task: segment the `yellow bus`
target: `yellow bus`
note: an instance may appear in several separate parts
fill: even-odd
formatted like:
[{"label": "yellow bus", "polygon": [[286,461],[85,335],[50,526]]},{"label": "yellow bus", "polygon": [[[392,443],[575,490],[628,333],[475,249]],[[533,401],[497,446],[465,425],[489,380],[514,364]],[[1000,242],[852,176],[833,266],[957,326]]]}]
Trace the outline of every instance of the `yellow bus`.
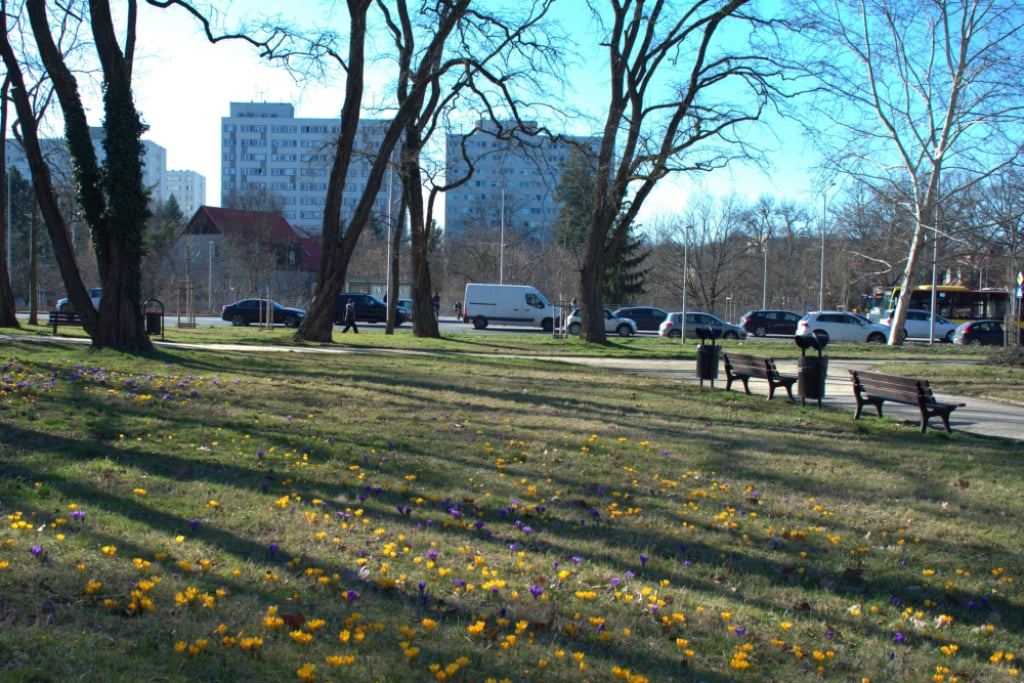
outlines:
[{"label": "yellow bus", "polygon": [[[935,288],[936,312],[951,321],[959,323],[982,319],[1004,319],[1011,310],[1011,299],[1009,290],[997,288],[971,289],[963,286],[941,285]],[[928,285],[921,285],[912,290],[909,305],[910,309],[932,310],[932,287]],[[894,287],[886,305],[887,310],[895,308],[900,296],[900,287]]]}]

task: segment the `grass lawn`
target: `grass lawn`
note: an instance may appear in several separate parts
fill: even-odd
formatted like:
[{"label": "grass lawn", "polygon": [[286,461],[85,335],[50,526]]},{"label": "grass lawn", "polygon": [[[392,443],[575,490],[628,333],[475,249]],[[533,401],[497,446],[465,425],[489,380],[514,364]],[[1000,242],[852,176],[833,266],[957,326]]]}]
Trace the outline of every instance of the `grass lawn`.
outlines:
[{"label": "grass lawn", "polygon": [[[1024,645],[1024,561],[1018,535],[1024,516],[1024,446],[992,439],[918,429],[893,420],[853,422],[847,414],[571,365],[554,359],[451,354],[339,353],[311,354],[162,349],[144,358],[16,338],[0,350],[0,620],[0,680],[375,681],[1020,681]],[[682,354],[665,339],[613,340],[609,353]],[[465,335],[424,346],[496,347],[504,342]],[[387,346],[385,335],[361,334],[335,347]],[[506,354],[551,356],[527,342],[510,341]],[[575,340],[551,340],[584,353],[600,352]],[[243,329],[238,335],[290,334]]]}]

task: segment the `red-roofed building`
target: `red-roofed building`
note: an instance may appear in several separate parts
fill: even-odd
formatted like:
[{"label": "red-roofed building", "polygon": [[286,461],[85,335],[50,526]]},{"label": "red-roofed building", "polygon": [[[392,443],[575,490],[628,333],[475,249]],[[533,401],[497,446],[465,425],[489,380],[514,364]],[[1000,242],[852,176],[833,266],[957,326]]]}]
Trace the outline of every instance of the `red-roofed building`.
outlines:
[{"label": "red-roofed building", "polygon": [[266,294],[268,287],[272,297],[290,305],[305,305],[311,292],[320,258],[320,240],[291,225],[280,213],[202,206],[193,215],[172,249],[171,260],[179,281],[190,281],[199,304],[208,300],[212,309],[241,298]]}]

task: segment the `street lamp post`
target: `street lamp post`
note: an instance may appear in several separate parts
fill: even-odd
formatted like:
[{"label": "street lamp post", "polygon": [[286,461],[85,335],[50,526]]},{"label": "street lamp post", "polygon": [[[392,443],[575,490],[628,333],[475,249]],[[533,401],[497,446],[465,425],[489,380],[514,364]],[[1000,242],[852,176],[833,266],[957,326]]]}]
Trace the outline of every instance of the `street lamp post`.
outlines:
[{"label": "street lamp post", "polygon": [[689,233],[692,228],[691,224],[684,227],[684,240],[682,286],[681,332],[681,344],[685,344],[686,334],[687,289],[688,271],[688,247]]},{"label": "street lamp post", "polygon": [[762,309],[766,309],[767,276],[767,255],[768,251],[767,246],[768,237],[767,234],[762,238],[762,248],[764,261],[763,274],[762,305]]},{"label": "street lamp post", "polygon": [[208,287],[208,310],[212,312],[213,310],[212,296],[213,282],[213,261],[215,254],[215,243],[213,239],[209,240]]},{"label": "street lamp post", "polygon": [[500,218],[500,234],[499,257],[499,284],[503,284],[504,262],[505,236],[505,182],[504,167],[502,164],[501,171],[501,181],[502,185],[501,189]]},{"label": "street lamp post", "polygon": [[827,209],[827,191],[836,184],[832,181],[822,192],[822,202],[823,208],[822,212],[821,227],[820,271],[819,288],[818,310],[823,310],[824,275],[825,267],[825,236]]}]

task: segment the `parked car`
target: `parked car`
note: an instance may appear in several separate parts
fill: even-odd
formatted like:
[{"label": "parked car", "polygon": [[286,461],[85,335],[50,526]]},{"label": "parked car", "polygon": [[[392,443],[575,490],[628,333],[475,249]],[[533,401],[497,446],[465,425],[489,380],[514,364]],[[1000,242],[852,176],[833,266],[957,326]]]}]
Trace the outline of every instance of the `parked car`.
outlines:
[{"label": "parked car", "polygon": [[[268,299],[250,298],[237,301],[222,307],[222,319],[231,323],[235,326],[244,326],[266,320],[268,311]],[[273,323],[293,328],[298,326],[304,320],[306,312],[301,309],[286,307],[276,302],[269,302],[273,312]]]},{"label": "parked car", "polygon": [[[604,325],[606,333],[615,333],[622,337],[633,336],[637,330],[637,326],[635,322],[628,318],[617,317],[610,309],[604,308]],[[581,324],[581,314],[579,308],[573,308],[570,314],[566,321],[566,329],[569,334],[576,335],[580,334]]]},{"label": "parked car", "polygon": [[633,320],[638,330],[647,331],[657,331],[661,323],[667,317],[668,313],[662,309],[654,307],[647,307],[640,306],[636,307],[624,307],[613,311],[613,315],[619,318],[627,318]]},{"label": "parked car", "polygon": [[801,315],[787,310],[750,310],[741,316],[739,323],[747,332],[757,337],[764,337],[768,335],[794,335]]},{"label": "parked car", "polygon": [[823,332],[827,334],[830,341],[846,341],[880,343],[886,343],[891,328],[873,322],[852,313],[841,311],[816,311],[807,314],[801,318],[797,326],[796,335],[802,335]]},{"label": "parked car", "polygon": [[[98,309],[100,303],[102,291],[101,288],[88,288],[88,293],[94,307]],[[57,310],[62,312],[70,310],[70,304],[69,299],[66,297],[58,300],[56,307]]]},{"label": "parked car", "polygon": [[[344,324],[345,307],[350,299],[354,302],[356,310],[356,320],[360,322],[383,323],[387,321],[387,306],[384,301],[373,295],[366,293],[343,293],[338,296],[336,304],[336,311],[335,324]],[[396,302],[395,314],[396,318],[395,325],[399,326],[411,319],[411,310]]]},{"label": "parked car", "polygon": [[[972,346],[989,345],[1003,346],[1005,342],[1005,334],[1003,321],[996,319],[983,319],[964,323],[958,326],[954,333],[953,343]],[[1024,330],[1019,330],[1020,340],[1024,345]]]},{"label": "parked car", "polygon": [[[710,329],[720,338],[731,340],[745,340],[748,335],[746,330],[742,327],[725,322],[712,314],[700,312],[686,312],[686,338],[698,338],[697,328]],[[680,338],[682,333],[681,321],[682,317],[682,312],[675,312],[669,314],[659,327],[659,335],[671,338]]]},{"label": "parked car", "polygon": [[[909,309],[904,324],[905,337],[929,339],[931,324],[931,315],[929,311],[920,309]],[[936,316],[934,325],[935,339],[952,342],[957,325],[941,316]],[[895,309],[890,309],[882,312],[878,323],[891,327]]]}]

